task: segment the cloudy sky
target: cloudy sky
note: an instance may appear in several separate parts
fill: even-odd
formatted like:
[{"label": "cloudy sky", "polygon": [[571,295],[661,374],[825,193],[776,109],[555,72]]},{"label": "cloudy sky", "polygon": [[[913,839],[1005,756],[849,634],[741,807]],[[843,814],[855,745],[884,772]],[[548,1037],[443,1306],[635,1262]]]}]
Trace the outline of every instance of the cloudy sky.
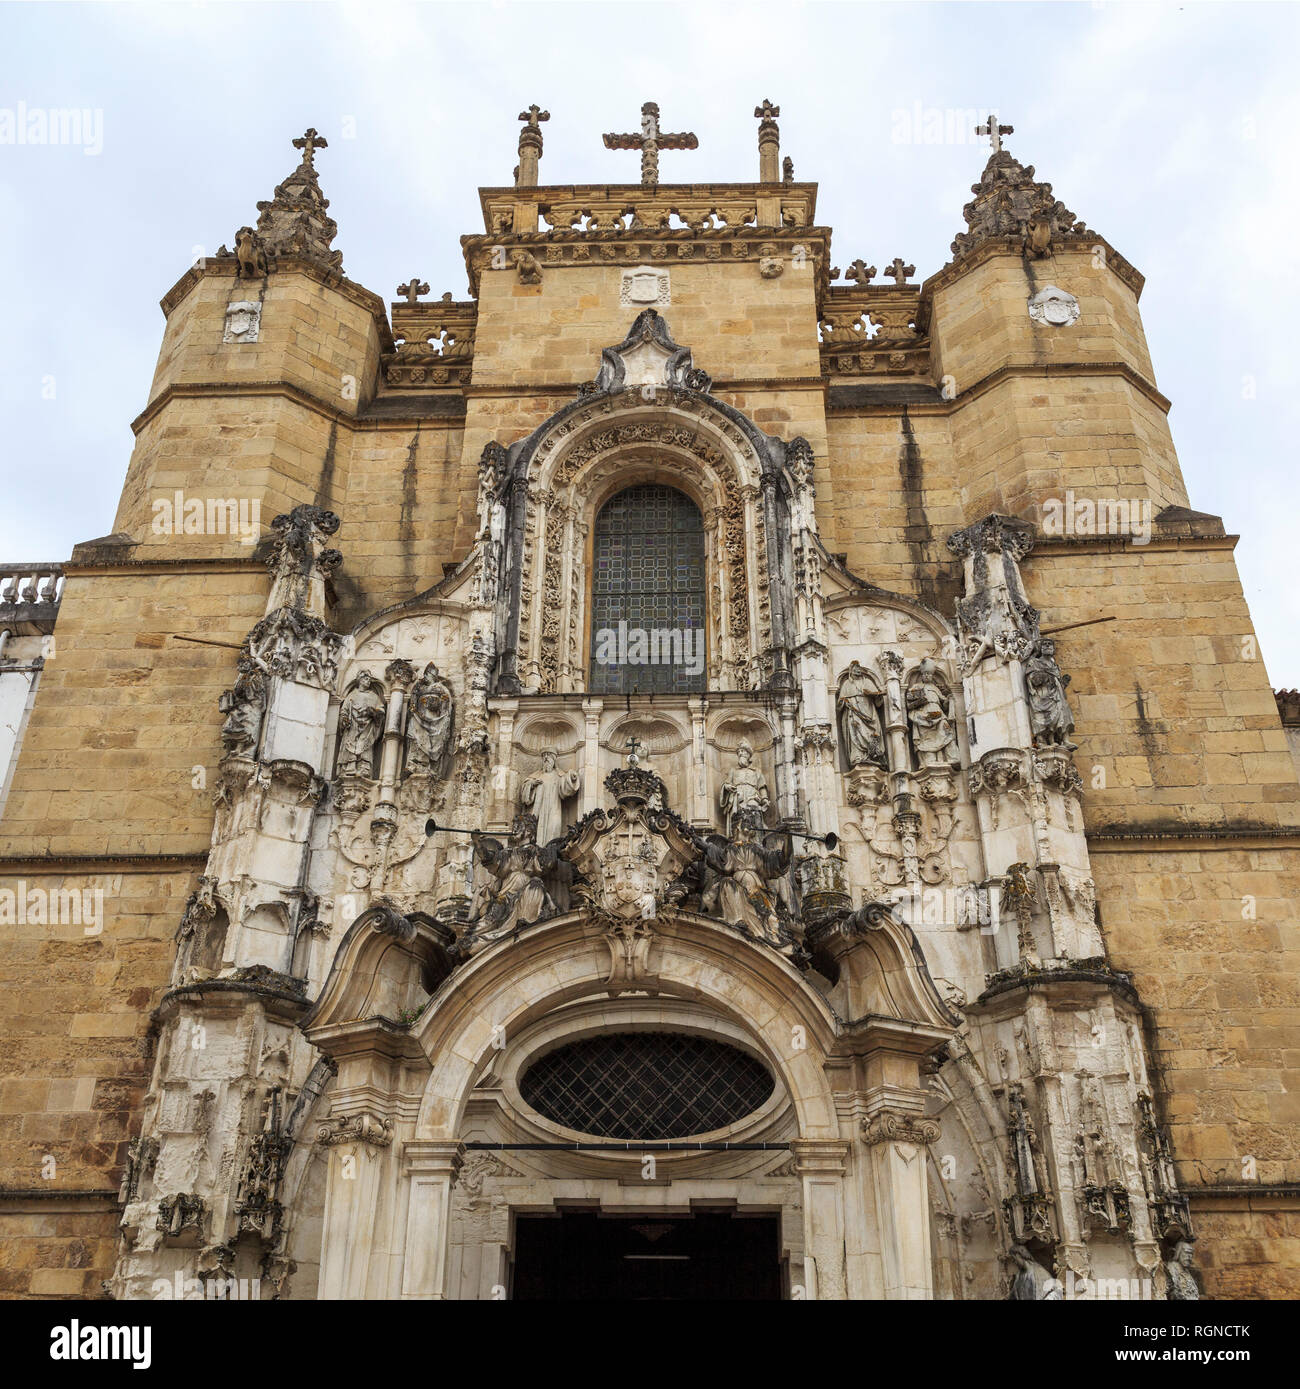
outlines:
[{"label": "cloudy sky", "polygon": [[[1160,389],[1174,401],[1171,423],[1193,507],[1218,514],[1243,538],[1236,554],[1273,685],[1300,685],[1300,588],[1295,581],[1295,441],[1300,430],[1294,339],[1300,87],[1293,78],[1300,12],[1289,4],[614,4],[385,4],[2,5],[0,13],[0,251],[8,285],[0,347],[0,560],[52,560],[109,529],[133,441],[128,423],[144,405],[164,322],[157,302],[194,258],[231,239],[297,161],[289,140],[313,124],[331,143],[317,158],[348,276],[386,297],[414,272],[440,292],[467,293],[458,236],[479,229],[476,187],[510,181],[520,109],[534,101],[550,110],[541,182],[636,181],[636,155],[603,150],[601,132],[637,128],[641,101],[658,100],[665,129],[697,132],[699,151],[662,155],[662,179],[744,181],[756,176],[754,105],[766,96],[781,105],[782,151],[793,156],[798,178],[819,182],[819,221],[835,228],[835,260],[887,263],[900,253],[923,278],[941,266],[986,155],[973,137],[926,141],[934,112],[961,131],[961,112],[994,109],[1016,129],[1007,146],[1148,277],[1141,307]],[[3,143],[18,112],[75,106],[91,113],[79,146]]]}]

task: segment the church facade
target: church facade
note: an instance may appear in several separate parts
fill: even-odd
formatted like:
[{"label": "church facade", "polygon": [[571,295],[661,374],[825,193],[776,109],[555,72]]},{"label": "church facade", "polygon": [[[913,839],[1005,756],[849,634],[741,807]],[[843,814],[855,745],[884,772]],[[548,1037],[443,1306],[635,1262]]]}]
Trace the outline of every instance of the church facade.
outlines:
[{"label": "church facade", "polygon": [[1190,507],[1137,312],[1144,277],[1004,147],[999,123],[949,262],[916,283],[914,265],[836,267],[815,195],[779,154],[778,108],[762,103],[755,183],[661,183],[660,155],[684,166],[697,137],[661,131],[657,106],[606,146],[641,155],[639,184],[542,184],[544,110],[524,111],[513,184],[480,190],[484,229],[462,238],[471,296],[461,301],[412,277],[391,304],[345,277],[308,130],[295,168],[232,243],[189,269],[161,301],[167,327],[112,533],[0,591],[13,744],[0,821],[4,967],[2,1290],[8,1296],[379,1298],[1250,1298],[1300,1293],[1297,885],[1300,880],[1300,785],[1220,520]]}]

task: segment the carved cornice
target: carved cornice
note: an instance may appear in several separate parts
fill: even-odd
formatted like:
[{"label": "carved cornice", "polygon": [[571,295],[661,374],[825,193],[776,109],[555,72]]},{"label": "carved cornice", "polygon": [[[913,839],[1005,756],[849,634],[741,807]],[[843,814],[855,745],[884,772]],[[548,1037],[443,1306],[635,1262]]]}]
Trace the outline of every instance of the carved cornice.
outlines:
[{"label": "carved cornice", "polygon": [[[281,254],[276,260],[276,273],[294,272],[335,291],[372,314],[379,334],[381,349],[391,352],[393,345],[383,298],[337,272],[330,271],[315,262]],[[238,261],[234,258],[207,257],[198,261],[183,274],[159,302],[165,315],[169,316],[199,282],[207,276],[238,278]]]},{"label": "carved cornice", "polygon": [[565,229],[530,232],[505,232],[461,238],[472,293],[478,296],[482,272],[499,268],[499,253],[504,249],[508,266],[512,249],[530,249],[543,269],[567,266],[662,264],[666,266],[684,262],[757,263],[771,258],[773,247],[793,258],[796,247],[802,247],[808,269],[789,273],[811,273],[817,286],[824,283],[831,229],[810,226],[776,229],[743,225],[699,228]]}]

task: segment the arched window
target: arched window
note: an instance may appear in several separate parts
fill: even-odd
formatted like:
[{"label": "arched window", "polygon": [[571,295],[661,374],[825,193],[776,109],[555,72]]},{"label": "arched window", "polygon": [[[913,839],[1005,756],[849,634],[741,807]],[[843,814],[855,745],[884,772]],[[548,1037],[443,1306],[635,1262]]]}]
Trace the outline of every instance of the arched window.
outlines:
[{"label": "arched window", "polygon": [[617,493],[601,509],[594,525],[590,690],[594,693],[698,692],[705,688],[705,551],[702,517],[690,498],[666,485],[642,484]]}]

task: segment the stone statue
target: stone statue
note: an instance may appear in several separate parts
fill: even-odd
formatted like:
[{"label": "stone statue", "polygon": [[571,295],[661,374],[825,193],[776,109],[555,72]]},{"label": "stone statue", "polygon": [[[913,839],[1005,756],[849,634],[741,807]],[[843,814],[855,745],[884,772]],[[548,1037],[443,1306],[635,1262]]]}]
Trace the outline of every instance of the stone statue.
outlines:
[{"label": "stone statue", "polygon": [[791,864],[793,841],[787,833],[765,833],[760,811],[752,805],[739,814],[731,838],[713,835],[699,841],[708,867],[718,876],[705,895],[720,919],[742,927],[767,944],[780,948],[791,943],[791,933],[782,925],[780,898],[775,886],[787,873]]},{"label": "stone statue", "polygon": [[434,662],[430,662],[411,691],[405,737],[406,745],[405,773],[427,775],[440,781],[447,775],[454,719],[454,697],[449,687],[441,677]]},{"label": "stone statue", "polygon": [[743,812],[754,810],[761,826],[770,801],[767,785],[762,773],[752,765],[753,750],[748,741],[743,739],[736,751],[737,763],[724,782],[720,794],[720,805],[728,838],[733,837],[737,822]]},{"label": "stone statue", "polygon": [[337,768],[338,774],[372,777],[374,769],[374,750],[383,732],[385,716],[385,703],[371,672],[363,670],[358,677],[355,685],[343,701],[339,721],[339,752]]},{"label": "stone statue", "polygon": [[1199,1289],[1192,1273],[1194,1261],[1194,1251],[1192,1243],[1187,1240],[1181,1240],[1175,1246],[1172,1257],[1164,1264],[1168,1281],[1167,1298],[1171,1300],[1199,1300]]},{"label": "stone statue", "polygon": [[545,880],[554,870],[557,856],[554,846],[539,846],[536,842],[536,821],[530,814],[518,815],[507,844],[476,830],[471,832],[475,867],[485,869],[485,876],[476,888],[471,908],[471,918],[474,922],[467,942],[471,950],[495,940],[520,926],[544,919],[555,913],[555,905],[546,888]]},{"label": "stone statue", "polygon": [[543,846],[564,833],[563,800],[578,793],[581,786],[581,774],[576,770],[561,772],[557,770],[557,754],[549,748],[542,753],[542,770],[524,783],[521,801],[535,816],[537,823],[537,842]]},{"label": "stone statue", "polygon": [[907,712],[911,726],[913,743],[920,768],[947,768],[961,761],[951,714],[951,704],[946,687],[935,664],[927,658],[913,672],[906,695]]},{"label": "stone statue", "polygon": [[1064,691],[1071,678],[1061,672],[1055,657],[1055,642],[1044,638],[1037,641],[1031,650],[1025,664],[1025,679],[1033,737],[1036,745],[1053,744],[1072,749],[1075,745],[1068,741],[1068,734],[1074,730],[1074,720]]},{"label": "stone statue", "polygon": [[257,278],[267,274],[267,260],[259,239],[251,227],[245,226],[237,231],[235,238],[239,278]]},{"label": "stone statue", "polygon": [[1018,1243],[1011,1246],[1009,1256],[1017,1267],[1008,1300],[1063,1300],[1063,1291],[1060,1283],[1033,1256],[1026,1245]]},{"label": "stone statue", "polygon": [[238,676],[233,689],[223,692],[219,700],[219,710],[226,715],[221,734],[223,746],[227,754],[250,758],[256,755],[267,700],[266,663],[254,654],[238,657]]},{"label": "stone statue", "polygon": [[876,686],[868,672],[855,660],[848,668],[840,684],[837,696],[840,736],[848,769],[868,764],[887,768],[883,731],[876,701]]}]

